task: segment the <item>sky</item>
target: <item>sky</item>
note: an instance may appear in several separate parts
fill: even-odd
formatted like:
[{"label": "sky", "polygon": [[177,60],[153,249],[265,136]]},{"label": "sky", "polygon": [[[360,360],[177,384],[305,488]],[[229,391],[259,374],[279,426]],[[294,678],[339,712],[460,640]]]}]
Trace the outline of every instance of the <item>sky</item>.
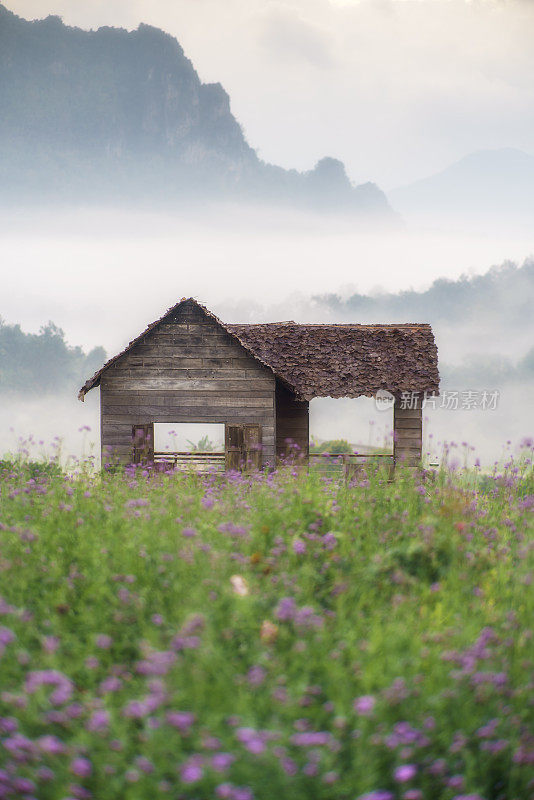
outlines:
[{"label": "sky", "polygon": [[440,170],[473,150],[513,147],[534,154],[534,1],[526,0],[89,0],[7,0],[6,7],[29,20],[57,13],[68,24],[91,28],[107,25],[136,28],[141,21],[159,27],[176,36],[204,82],[220,81],[231,96],[232,109],[252,146],[264,160],[305,171],[326,155],[343,159],[353,182],[375,181],[386,191]]},{"label": "sky", "polygon": [[[354,183],[372,180],[387,191],[439,171],[469,153],[484,149],[515,148],[534,154],[534,0],[0,0],[11,10],[29,19],[59,14],[65,23],[89,29],[105,25],[134,29],[144,21],[176,36],[204,82],[220,81],[230,95],[232,108],[250,143],[265,161],[305,171],[326,155],[342,159]],[[488,230],[474,229],[471,219],[458,231],[441,224],[419,230],[409,218],[400,229],[361,231],[350,221],[274,209],[228,209],[204,210],[200,217],[127,209],[14,209],[0,212],[1,317],[34,332],[50,318],[65,330],[68,342],[88,348],[101,344],[112,354],[182,296],[195,296],[227,321],[282,319],[317,321],[311,295],[324,292],[351,293],[426,288],[435,278],[481,273],[509,258],[519,263],[534,253],[533,231],[511,231],[501,219]],[[73,398],[66,405],[17,402],[0,416],[0,452],[15,434],[64,435],[80,450],[79,428],[87,423],[98,432],[98,397],[90,397],[84,407]],[[498,419],[476,418],[433,420],[436,438],[458,432],[493,457],[496,444],[528,432],[531,414],[518,392],[509,390]],[[312,414],[313,432],[324,438],[345,435],[358,442],[367,436],[368,417],[318,399]],[[463,352],[502,352],[502,333],[461,329],[437,338],[440,357],[447,363],[459,363]]]}]

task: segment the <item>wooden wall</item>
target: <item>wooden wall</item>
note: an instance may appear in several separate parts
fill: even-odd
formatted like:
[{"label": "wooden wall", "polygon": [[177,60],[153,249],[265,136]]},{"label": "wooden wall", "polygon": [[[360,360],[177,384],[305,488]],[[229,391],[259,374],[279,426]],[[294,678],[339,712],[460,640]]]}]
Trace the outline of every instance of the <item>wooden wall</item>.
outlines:
[{"label": "wooden wall", "polygon": [[302,457],[307,459],[309,454],[309,402],[296,400],[293,393],[291,392],[279,382],[277,382],[276,391],[276,453],[278,458],[288,456],[288,438],[298,445],[300,449],[296,452]]},{"label": "wooden wall", "polygon": [[103,464],[110,449],[121,462],[129,463],[132,457],[132,425],[147,423],[256,423],[262,426],[263,466],[275,461],[275,379],[272,372],[258,362],[226,331],[194,304],[184,303],[173,315],[168,317],[104,372],[101,379],[101,435]]},{"label": "wooden wall", "polygon": [[422,455],[422,411],[420,402],[417,408],[409,409],[410,408],[402,409],[400,398],[397,398],[394,407],[394,457],[395,463],[401,465],[412,466],[420,462]]}]

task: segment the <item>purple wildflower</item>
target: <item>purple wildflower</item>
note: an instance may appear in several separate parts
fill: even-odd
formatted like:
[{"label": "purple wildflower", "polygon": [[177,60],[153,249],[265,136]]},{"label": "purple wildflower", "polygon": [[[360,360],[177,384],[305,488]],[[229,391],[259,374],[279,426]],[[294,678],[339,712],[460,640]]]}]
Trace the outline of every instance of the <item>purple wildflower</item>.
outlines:
[{"label": "purple wildflower", "polygon": [[260,666],[253,666],[247,674],[247,678],[248,682],[251,686],[256,687],[262,684],[266,677],[266,673],[264,669]]},{"label": "purple wildflower", "polygon": [[265,751],[265,743],[263,738],[260,733],[251,728],[242,727],[237,729],[236,735],[238,739],[251,754],[258,755]]},{"label": "purple wildflower", "polygon": [[43,640],[43,650],[47,653],[52,653],[56,651],[59,646],[60,642],[59,637],[55,636],[45,636]]},{"label": "purple wildflower", "polygon": [[37,739],[36,743],[41,751],[51,755],[63,753],[65,749],[63,742],[53,735],[45,735]]},{"label": "purple wildflower", "polygon": [[297,627],[305,630],[317,627],[321,627],[323,624],[323,619],[317,614],[311,606],[303,606],[296,612],[294,620]]},{"label": "purple wildflower", "polygon": [[94,711],[87,723],[86,727],[88,731],[93,732],[99,732],[106,731],[109,725],[109,713],[103,709],[99,709]]},{"label": "purple wildflower", "polygon": [[295,734],[290,739],[291,743],[297,746],[310,747],[325,745],[328,745],[331,741],[332,737],[330,733],[326,732],[305,732],[301,733]]},{"label": "purple wildflower", "polygon": [[291,777],[295,776],[298,772],[298,766],[296,762],[292,759],[288,757],[283,757],[280,762],[282,768],[287,775]]},{"label": "purple wildflower", "polygon": [[7,645],[11,643],[16,639],[15,635],[12,630],[6,627],[0,626],[0,656],[2,655]]},{"label": "purple wildflower", "polygon": [[41,686],[46,685],[56,687],[50,696],[50,702],[54,705],[60,705],[65,703],[70,699],[73,690],[72,681],[61,673],[55,670],[44,670],[42,671],[36,671],[28,673],[25,684],[26,691],[30,694],[35,693]]},{"label": "purple wildflower", "polygon": [[375,696],[370,695],[364,695],[354,700],[353,707],[356,712],[360,715],[365,716],[369,716],[373,712],[376,702]]},{"label": "purple wildflower", "polygon": [[136,765],[140,770],[146,774],[151,774],[154,770],[154,765],[150,760],[143,756],[138,756],[135,760]]},{"label": "purple wildflower", "polygon": [[455,795],[452,800],[486,800],[481,795],[477,794],[470,794],[466,795]]},{"label": "purple wildflower", "polygon": [[171,642],[171,646],[175,651],[179,652],[183,650],[190,649],[196,649],[200,646],[201,642],[200,638],[197,636],[184,636],[178,635],[173,638]]},{"label": "purple wildflower", "polygon": [[402,783],[407,782],[413,779],[417,772],[417,767],[412,764],[405,764],[407,765],[402,765],[396,768],[394,772],[394,777],[397,782]]},{"label": "purple wildflower", "polygon": [[249,788],[245,787],[234,787],[233,793],[232,800],[253,800],[253,793]]},{"label": "purple wildflower", "polygon": [[327,784],[327,785],[331,785],[337,781],[339,777],[338,773],[334,771],[330,771],[326,773],[325,773],[323,777],[323,782]]},{"label": "purple wildflower", "polygon": [[479,738],[489,738],[493,736],[499,724],[499,720],[496,717],[478,729],[476,733]]},{"label": "purple wildflower", "polygon": [[290,597],[285,597],[280,600],[274,612],[276,617],[280,621],[288,621],[293,619],[295,615],[296,611],[296,604],[294,598]]},{"label": "purple wildflower", "polygon": [[15,732],[18,728],[18,722],[15,718],[11,717],[0,717],[0,733],[10,734]]},{"label": "purple wildflower", "polygon": [[223,783],[218,785],[215,789],[215,794],[217,798],[220,798],[220,800],[228,800],[233,799],[233,795],[234,789],[233,785],[229,783]]},{"label": "purple wildflower", "polygon": [[99,689],[102,694],[106,694],[110,692],[118,691],[122,687],[122,683],[121,679],[115,676],[109,676],[102,681],[100,685]]},{"label": "purple wildflower", "polygon": [[229,753],[221,752],[213,755],[211,762],[212,768],[219,772],[222,772],[228,769],[235,760],[235,756]]},{"label": "purple wildflower", "polygon": [[183,782],[188,784],[198,782],[203,776],[203,772],[202,768],[195,758],[193,758],[183,764],[180,770],[180,775]]},{"label": "purple wildflower", "polygon": [[14,790],[19,796],[23,795],[26,797],[30,792],[34,792],[36,788],[35,783],[31,779],[23,777],[16,777],[13,781],[12,785]]},{"label": "purple wildflower", "polygon": [[322,538],[323,544],[327,550],[331,550],[335,548],[337,544],[337,538],[333,532],[327,532]]},{"label": "purple wildflower", "polygon": [[168,651],[153,651],[147,655],[145,659],[136,663],[135,668],[138,674],[149,676],[161,676],[166,675],[176,660],[176,656],[174,652]]},{"label": "purple wildflower", "polygon": [[70,765],[70,769],[72,773],[79,777],[86,777],[90,776],[92,771],[92,767],[91,762],[87,759],[83,757],[78,757],[72,760]]},{"label": "purple wildflower", "polygon": [[171,712],[173,711],[167,713],[166,718],[168,723],[179,730],[183,733],[188,733],[195,720],[194,714],[187,712]]}]

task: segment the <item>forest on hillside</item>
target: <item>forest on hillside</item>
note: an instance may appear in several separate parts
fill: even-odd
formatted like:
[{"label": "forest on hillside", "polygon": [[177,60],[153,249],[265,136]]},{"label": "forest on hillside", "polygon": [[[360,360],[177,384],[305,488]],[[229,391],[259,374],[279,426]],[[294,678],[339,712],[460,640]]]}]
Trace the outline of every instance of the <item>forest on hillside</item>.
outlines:
[{"label": "forest on hillside", "polygon": [[8,324],[0,319],[0,392],[32,394],[45,393],[59,393],[69,390],[73,390],[98,368],[106,358],[105,350],[101,347],[96,347],[86,354],[80,346],[70,346],[66,341],[64,331],[51,322],[41,327],[39,333],[25,333],[18,324]]},{"label": "forest on hillside", "polygon": [[320,311],[334,313],[340,321],[385,322],[406,322],[425,321],[435,324],[441,321],[453,324],[469,324],[486,322],[489,316],[493,325],[509,325],[514,328],[531,322],[534,297],[534,258],[529,258],[520,266],[510,261],[495,266],[481,275],[462,275],[458,279],[440,278],[434,281],[426,291],[419,291],[410,289],[394,293],[380,293],[369,295],[355,293],[344,299],[336,293],[318,295],[313,298]]},{"label": "forest on hillside", "polygon": [[[440,360],[441,384],[449,387],[501,385],[510,382],[525,382],[534,380],[534,347],[527,348],[532,341],[532,309],[534,302],[534,259],[520,266],[510,263],[497,267],[480,276],[462,277],[455,281],[442,279],[435,281],[428,290],[375,295],[354,295],[344,301],[334,294],[311,299],[320,318],[316,321],[341,322],[394,322],[427,321],[433,325],[438,340],[454,328],[461,330],[463,325],[481,325],[485,318],[491,319],[491,328],[518,339],[516,358],[491,351],[490,346],[485,353],[470,353],[468,340],[461,356],[453,362]],[[36,333],[25,333],[18,324],[8,324],[0,319],[0,392],[48,393],[74,391],[105,362],[107,356],[103,347],[96,347],[86,353],[81,347],[68,345],[63,330],[50,321]]]}]

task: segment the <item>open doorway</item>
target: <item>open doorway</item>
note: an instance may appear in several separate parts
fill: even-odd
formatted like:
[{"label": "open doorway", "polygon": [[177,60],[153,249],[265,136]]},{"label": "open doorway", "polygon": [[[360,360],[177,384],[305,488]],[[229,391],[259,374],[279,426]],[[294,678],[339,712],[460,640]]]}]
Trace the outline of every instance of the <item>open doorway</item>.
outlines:
[{"label": "open doorway", "polygon": [[371,466],[379,468],[385,465],[390,471],[393,466],[393,404],[383,403],[374,398],[362,397],[358,398],[316,398],[310,402],[310,466],[326,474],[335,474],[342,471],[348,476],[362,470],[366,470]]}]

